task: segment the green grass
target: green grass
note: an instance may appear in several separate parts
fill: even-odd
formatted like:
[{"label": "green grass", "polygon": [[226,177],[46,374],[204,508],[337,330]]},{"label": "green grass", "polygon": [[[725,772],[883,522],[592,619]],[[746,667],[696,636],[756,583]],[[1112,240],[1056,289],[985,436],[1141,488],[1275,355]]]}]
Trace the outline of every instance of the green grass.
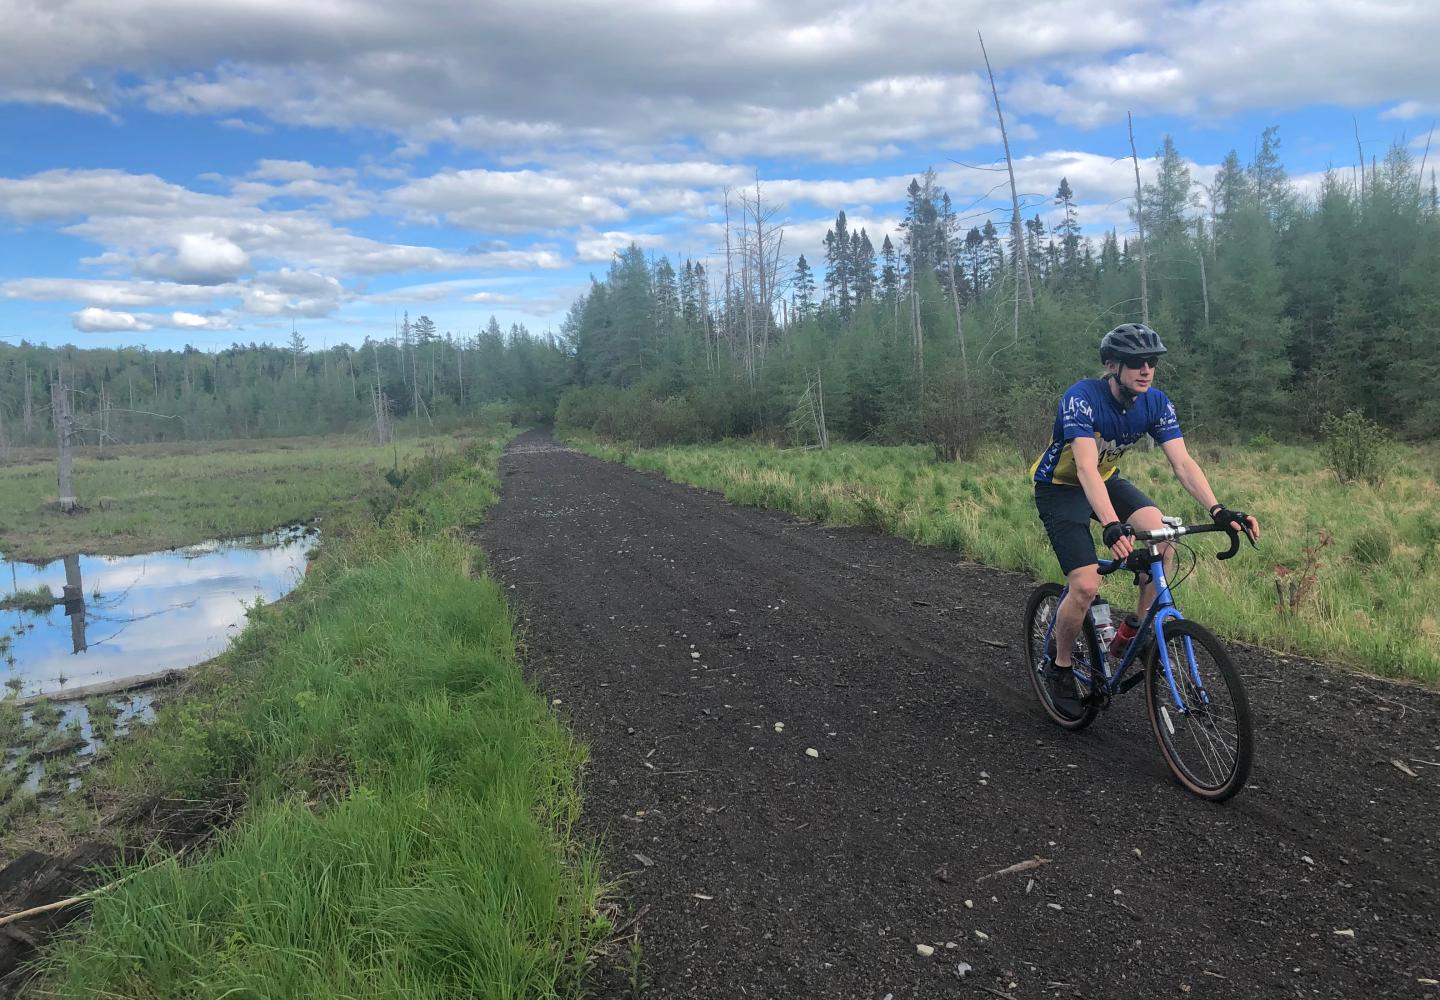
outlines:
[{"label": "green grass", "polygon": [[[48,611],[57,601],[48,585],[42,585],[28,591],[22,590],[9,593],[0,599],[0,610],[16,610],[37,612]],[[5,637],[4,645],[0,649],[0,653],[9,649],[9,637]]]},{"label": "green grass", "polygon": [[520,676],[508,609],[499,586],[478,573],[478,553],[463,537],[498,493],[494,469],[501,441],[493,437],[475,445],[459,460],[434,452],[412,466],[392,509],[359,511],[333,529],[308,579],[284,604],[259,608],[237,646],[194,678],[189,696],[163,710],[152,728],[118,753],[111,774],[123,789],[165,788],[185,798],[239,788],[247,801],[241,818],[202,858],[158,863],[95,901],[90,927],[68,939],[49,961],[43,991],[53,996],[240,997],[546,997],[578,995],[585,959],[608,925],[595,909],[600,883],[593,852],[575,840],[583,751]]},{"label": "green grass", "polygon": [[41,563],[72,552],[124,555],[188,544],[207,539],[257,533],[335,509],[361,496],[398,457],[403,465],[430,445],[425,439],[399,442],[395,447],[357,443],[354,439],[318,438],[289,441],[259,441],[246,450],[233,443],[227,449],[196,453],[192,445],[177,446],[175,455],[149,448],[118,456],[76,458],[74,470],[75,488],[85,511],[65,515],[55,508],[56,474],[53,459],[0,467],[0,552],[12,559]]},{"label": "green grass", "polygon": [[[1341,484],[1326,467],[1320,448],[1263,444],[1241,449],[1191,445],[1220,498],[1261,518],[1263,545],[1223,564],[1212,558],[1218,544],[1207,536],[1192,543],[1201,556],[1197,570],[1177,591],[1185,613],[1236,639],[1347,663],[1377,674],[1440,682],[1440,621],[1431,595],[1440,591],[1440,459],[1433,450],[1409,448],[1382,485]],[[925,544],[948,546],[981,563],[1025,572],[1038,579],[1062,578],[1036,512],[1025,458],[1013,447],[990,446],[971,463],[935,464],[927,448],[841,445],[821,453],[744,444],[640,449],[577,437],[575,443],[596,454],[719,492],[733,502],[780,509],[835,525],[867,525]],[[1206,518],[1179,486],[1159,450],[1128,455],[1122,472],[1168,511],[1195,521]],[[1319,543],[1325,533],[1334,540],[1319,549],[1313,584],[1302,585],[1293,609],[1283,608],[1275,586],[1304,578],[1305,548]],[[1134,606],[1129,575],[1116,575],[1105,584],[1105,596],[1120,606]]]}]

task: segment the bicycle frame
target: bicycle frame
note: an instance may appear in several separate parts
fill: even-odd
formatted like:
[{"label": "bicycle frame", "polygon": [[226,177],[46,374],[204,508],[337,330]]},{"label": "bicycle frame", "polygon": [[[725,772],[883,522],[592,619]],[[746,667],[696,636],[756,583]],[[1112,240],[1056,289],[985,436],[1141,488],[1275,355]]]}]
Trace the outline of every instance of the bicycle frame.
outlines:
[{"label": "bicycle frame", "polygon": [[[1162,670],[1177,711],[1185,715],[1190,711],[1176,684],[1168,648],[1164,640],[1164,621],[1185,618],[1176,605],[1165,575],[1163,554],[1152,548],[1147,550],[1148,572],[1155,584],[1155,598],[1138,630],[1129,642],[1116,668],[1112,670],[1109,650],[1096,633],[1093,620],[1088,609],[1082,626],[1092,635],[1100,652],[1100,677],[1096,677],[1087,669],[1083,670],[1076,665],[1077,678],[1099,692],[1107,699],[1128,689],[1140,680],[1139,674],[1127,685],[1123,679],[1130,666],[1135,662],[1147,634],[1153,634]],[[1184,640],[1190,676],[1204,704],[1210,701],[1197,667],[1191,642],[1187,636]],[[1046,645],[1052,642],[1055,623],[1053,618],[1047,627]],[[1117,560],[1107,565],[1105,572],[1112,572],[1122,567],[1125,561]],[[1060,594],[1062,603],[1068,593],[1067,585]]]}]

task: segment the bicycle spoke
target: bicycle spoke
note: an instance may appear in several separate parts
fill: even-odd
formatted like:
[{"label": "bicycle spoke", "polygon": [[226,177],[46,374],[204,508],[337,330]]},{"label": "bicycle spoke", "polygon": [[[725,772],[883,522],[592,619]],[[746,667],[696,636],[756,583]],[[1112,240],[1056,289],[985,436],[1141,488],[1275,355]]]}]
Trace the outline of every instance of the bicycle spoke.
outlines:
[{"label": "bicycle spoke", "polygon": [[1228,677],[1215,661],[1209,647],[1184,629],[1172,637],[1167,637],[1164,648],[1170,667],[1169,680],[1160,677],[1151,695],[1159,701],[1156,711],[1164,710],[1168,721],[1160,737],[1173,766],[1184,772],[1193,783],[1203,789],[1220,789],[1230,782],[1242,767],[1242,727]]}]

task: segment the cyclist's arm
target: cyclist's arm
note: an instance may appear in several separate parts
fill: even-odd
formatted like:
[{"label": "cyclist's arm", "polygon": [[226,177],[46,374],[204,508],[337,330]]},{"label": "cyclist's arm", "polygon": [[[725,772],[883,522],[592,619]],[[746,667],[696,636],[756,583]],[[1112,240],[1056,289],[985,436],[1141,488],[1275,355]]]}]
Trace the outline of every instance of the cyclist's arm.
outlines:
[{"label": "cyclist's arm", "polygon": [[1094,513],[1103,526],[1119,520],[1098,467],[1099,457],[1097,442],[1091,437],[1076,437],[1070,441],[1077,476]]},{"label": "cyclist's arm", "polygon": [[[1190,456],[1182,438],[1176,438],[1162,443],[1160,447],[1168,459],[1179,482],[1202,506],[1208,512],[1218,503],[1203,471],[1195,460]],[[1248,519],[1249,532],[1252,539],[1259,540],[1259,521],[1252,515]],[[1231,522],[1241,527],[1246,527],[1238,522]]]},{"label": "cyclist's arm", "polygon": [[1163,442],[1160,446],[1168,460],[1180,484],[1208,511],[1218,502],[1203,471],[1189,452],[1182,437]]}]

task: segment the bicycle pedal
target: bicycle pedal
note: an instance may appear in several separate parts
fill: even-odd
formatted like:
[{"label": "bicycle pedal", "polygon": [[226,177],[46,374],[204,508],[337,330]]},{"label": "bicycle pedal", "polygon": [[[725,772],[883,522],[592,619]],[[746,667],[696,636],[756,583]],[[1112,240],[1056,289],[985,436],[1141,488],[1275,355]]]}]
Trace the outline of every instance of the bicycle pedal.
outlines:
[{"label": "bicycle pedal", "polygon": [[1126,692],[1142,681],[1144,677],[1143,672],[1137,672],[1124,679],[1120,684],[1117,692],[1122,693]]}]

